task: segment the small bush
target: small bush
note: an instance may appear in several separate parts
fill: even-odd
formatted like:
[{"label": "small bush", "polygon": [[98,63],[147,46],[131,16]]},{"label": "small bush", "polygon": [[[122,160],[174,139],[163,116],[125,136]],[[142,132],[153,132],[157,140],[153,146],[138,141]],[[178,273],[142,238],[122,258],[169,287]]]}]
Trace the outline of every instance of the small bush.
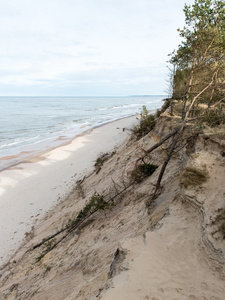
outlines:
[{"label": "small bush", "polygon": [[112,206],[112,204],[104,200],[104,196],[96,192],[91,196],[91,197],[89,201],[85,206],[78,214],[75,219],[71,220],[70,218],[67,225],[67,227],[72,227],[70,226],[76,225],[82,220],[87,217],[91,215],[91,213],[92,213],[97,210],[104,210]]},{"label": "small bush", "polygon": [[143,106],[143,109],[140,115],[140,121],[139,125],[135,126],[134,127],[132,130],[133,134],[135,135],[138,140],[147,134],[154,128],[156,123],[155,116],[150,114],[145,106]]},{"label": "small bush", "polygon": [[143,179],[152,175],[158,167],[158,166],[152,164],[146,163],[142,163],[144,164],[138,165],[138,168],[134,170],[133,171],[131,174],[132,179],[138,183],[140,183]]},{"label": "small bush", "polygon": [[192,167],[186,167],[181,176],[181,185],[185,187],[186,188],[190,186],[196,186],[200,185],[205,182],[206,182],[208,178],[208,174],[207,170],[203,169],[199,169]]}]

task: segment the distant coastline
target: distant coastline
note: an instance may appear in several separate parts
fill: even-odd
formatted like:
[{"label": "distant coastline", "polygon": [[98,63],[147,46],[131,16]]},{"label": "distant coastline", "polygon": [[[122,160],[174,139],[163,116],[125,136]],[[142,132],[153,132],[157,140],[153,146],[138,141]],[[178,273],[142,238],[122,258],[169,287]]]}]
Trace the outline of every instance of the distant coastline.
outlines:
[{"label": "distant coastline", "polygon": [[148,109],[154,110],[162,106],[163,96],[145,96],[113,97],[108,98],[90,97],[81,98],[77,97],[8,97],[0,97],[1,110],[0,115],[1,115],[0,162],[0,171],[26,160],[46,152],[54,148],[68,143],[76,137],[95,128],[120,119],[135,115],[141,110],[144,104]]}]

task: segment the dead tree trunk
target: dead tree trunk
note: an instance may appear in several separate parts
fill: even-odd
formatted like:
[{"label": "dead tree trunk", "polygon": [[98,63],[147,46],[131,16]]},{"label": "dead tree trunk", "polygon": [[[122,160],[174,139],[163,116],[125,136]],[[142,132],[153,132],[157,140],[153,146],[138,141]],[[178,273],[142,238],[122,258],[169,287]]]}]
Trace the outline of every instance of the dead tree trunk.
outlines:
[{"label": "dead tree trunk", "polygon": [[174,150],[179,140],[183,133],[183,131],[185,127],[188,120],[188,117],[192,108],[196,101],[198,97],[208,89],[213,83],[216,77],[218,70],[216,70],[213,75],[212,80],[204,89],[195,96],[185,115],[184,121],[183,121],[182,125],[174,138],[174,139],[170,147],[169,151],[165,160],[164,161],[158,177],[155,190],[153,195],[153,199],[155,197],[157,192],[160,187],[161,181],[163,177],[165,170],[172,156]]}]

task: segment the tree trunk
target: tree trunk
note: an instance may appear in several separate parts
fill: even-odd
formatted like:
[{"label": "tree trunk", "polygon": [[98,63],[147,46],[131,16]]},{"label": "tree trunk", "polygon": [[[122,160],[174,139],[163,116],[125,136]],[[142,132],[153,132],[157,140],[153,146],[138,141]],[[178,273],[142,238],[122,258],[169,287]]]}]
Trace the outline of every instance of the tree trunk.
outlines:
[{"label": "tree trunk", "polygon": [[182,115],[182,119],[184,119],[185,118],[186,110],[187,103],[191,89],[194,73],[194,70],[196,59],[197,45],[194,50],[194,56],[192,64],[191,71],[188,84],[186,92],[183,106]]}]

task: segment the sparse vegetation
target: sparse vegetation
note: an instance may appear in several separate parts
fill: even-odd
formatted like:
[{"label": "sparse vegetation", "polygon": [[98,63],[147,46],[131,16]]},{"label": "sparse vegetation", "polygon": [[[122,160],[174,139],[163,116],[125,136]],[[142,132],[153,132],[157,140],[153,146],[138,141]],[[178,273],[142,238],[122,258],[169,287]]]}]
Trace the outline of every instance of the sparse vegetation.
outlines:
[{"label": "sparse vegetation", "polygon": [[136,182],[139,183],[145,178],[151,176],[155,171],[158,167],[158,166],[148,163],[143,163],[139,165],[134,169],[131,174],[132,179]]},{"label": "sparse vegetation", "polygon": [[77,219],[77,222],[79,222],[79,220],[87,216],[87,215],[95,210],[104,210],[110,206],[110,204],[104,200],[104,196],[103,195],[96,192],[91,196],[90,200],[86,206],[81,210],[76,219]]},{"label": "sparse vegetation", "polygon": [[[65,228],[57,232],[51,236],[43,240],[39,243],[34,246],[33,249],[35,249],[43,245],[46,247],[45,251],[40,256],[36,258],[37,263],[38,262],[49,252],[53,249],[61,242],[72,232],[76,229],[87,220],[90,223],[89,217],[99,210],[104,210],[110,208],[113,204],[113,199],[109,199],[112,201],[105,201],[103,195],[96,192],[90,197],[90,198],[88,203],[85,206],[78,214],[75,218],[76,219],[69,219],[67,224]],[[56,241],[55,237],[64,232],[64,231],[68,231],[57,241]]]},{"label": "sparse vegetation", "polygon": [[76,183],[75,191],[76,189],[78,196],[79,197],[85,198],[85,195],[81,181],[78,180]]},{"label": "sparse vegetation", "polygon": [[91,197],[89,201],[81,211],[80,209],[80,211],[74,220],[69,220],[67,227],[70,227],[76,225],[82,220],[86,218],[86,217],[90,215],[95,211],[100,210],[104,210],[110,207],[112,204],[104,200],[104,196],[96,192],[91,196]]},{"label": "sparse vegetation", "polygon": [[194,167],[186,167],[181,176],[181,185],[185,187],[186,188],[190,186],[198,186],[202,184],[207,181],[208,177],[208,173],[206,169],[198,169]]},{"label": "sparse vegetation", "polygon": [[101,153],[97,159],[95,165],[94,165],[96,170],[96,174],[98,174],[100,171],[104,163],[105,162],[110,158],[117,152],[114,151],[110,153],[105,152],[107,153]]},{"label": "sparse vegetation", "polygon": [[164,101],[165,101],[160,110],[158,109],[156,112],[156,117],[158,117],[163,113],[165,112],[168,107],[170,107],[171,103],[171,99],[164,99]]},{"label": "sparse vegetation", "polygon": [[53,239],[48,241],[43,245],[45,246],[47,251],[51,248],[56,241],[56,239]]},{"label": "sparse vegetation", "polygon": [[41,260],[44,256],[44,254],[42,254],[36,258],[37,263],[38,262],[41,261]]},{"label": "sparse vegetation", "polygon": [[135,128],[132,129],[132,133],[135,135],[136,139],[140,139],[141,138],[147,134],[155,127],[156,123],[155,116],[150,114],[149,113],[146,107],[147,106],[143,106],[142,112],[140,114],[140,120],[139,125],[133,127]]},{"label": "sparse vegetation", "polygon": [[220,109],[210,110],[206,110],[203,115],[202,117],[202,121],[207,124],[207,125],[211,127],[215,127],[221,124],[225,124],[225,113],[223,109],[222,108]]}]

